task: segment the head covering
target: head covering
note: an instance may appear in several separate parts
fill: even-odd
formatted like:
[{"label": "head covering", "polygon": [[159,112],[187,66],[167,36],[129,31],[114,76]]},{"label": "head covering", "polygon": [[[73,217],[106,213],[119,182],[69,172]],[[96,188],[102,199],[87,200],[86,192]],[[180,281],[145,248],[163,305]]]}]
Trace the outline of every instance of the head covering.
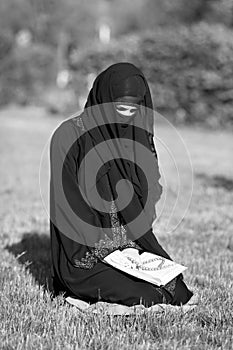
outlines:
[{"label": "head covering", "polygon": [[113,102],[115,98],[128,95],[129,96],[138,96],[138,95],[143,97],[143,105],[153,110],[153,105],[149,88],[148,84],[142,72],[136,67],[132,64],[127,62],[123,62],[121,63],[117,63],[112,65],[98,75],[94,82],[87,99],[85,106],[85,108],[95,105],[104,103]]},{"label": "head covering", "polygon": [[137,97],[141,100],[143,100],[146,93],[146,87],[143,80],[141,76],[137,75],[133,75],[131,76],[118,82],[116,82],[112,81],[112,90],[113,98],[115,99],[124,96],[132,96]]}]

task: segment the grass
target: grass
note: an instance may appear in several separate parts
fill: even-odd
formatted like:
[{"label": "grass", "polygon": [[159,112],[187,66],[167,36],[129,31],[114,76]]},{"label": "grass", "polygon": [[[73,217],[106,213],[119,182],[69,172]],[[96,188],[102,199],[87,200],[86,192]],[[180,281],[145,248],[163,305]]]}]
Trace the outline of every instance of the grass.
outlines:
[{"label": "grass", "polygon": [[[142,315],[123,317],[88,315],[83,315],[76,309],[64,303],[62,297],[51,299],[49,234],[48,219],[41,203],[38,182],[38,171],[40,158],[44,145],[52,131],[58,123],[59,119],[47,117],[41,110],[33,108],[23,109],[11,108],[0,112],[1,129],[0,142],[1,181],[0,186],[1,201],[0,216],[1,227],[0,232],[0,349],[166,349],[232,349],[233,341],[233,281],[232,277],[233,265],[233,224],[232,217],[233,183],[232,163],[233,139],[230,133],[187,128],[179,128],[191,155],[194,172],[194,190],[190,208],[182,223],[175,232],[167,234],[159,233],[159,240],[174,259],[185,264],[190,268],[184,273],[187,284],[199,296],[200,302],[195,310],[187,314],[177,314],[167,313],[160,315],[146,313]],[[163,126],[160,132],[172,142],[169,129]],[[173,175],[171,171],[167,176],[167,181],[172,184]],[[183,197],[186,188],[184,183]]]}]

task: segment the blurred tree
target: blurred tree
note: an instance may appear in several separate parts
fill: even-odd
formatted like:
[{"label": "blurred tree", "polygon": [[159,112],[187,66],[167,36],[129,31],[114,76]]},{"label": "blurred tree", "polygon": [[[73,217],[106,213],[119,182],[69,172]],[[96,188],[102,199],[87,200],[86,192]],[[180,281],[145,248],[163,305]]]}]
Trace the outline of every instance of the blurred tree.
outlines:
[{"label": "blurred tree", "polygon": [[116,36],[138,30],[142,29],[142,14],[144,10],[145,6],[144,2],[141,0],[134,0],[133,5],[131,0],[110,0],[109,15],[112,23],[113,31],[114,35]]},{"label": "blurred tree", "polygon": [[223,23],[229,26],[233,26],[233,0],[193,0],[189,2],[187,7],[187,0],[147,0],[144,7],[143,15],[144,27],[152,27],[159,24],[172,25],[179,23],[188,24],[201,21],[216,22]]},{"label": "blurred tree", "polygon": [[218,22],[223,23],[229,27],[233,27],[233,1],[231,0],[215,0],[210,3],[210,9],[208,13],[207,12],[206,17],[205,19],[209,21],[210,22]]},{"label": "blurred tree", "polygon": [[0,27],[1,31],[6,29],[14,34],[20,30],[26,28],[33,28],[34,24],[34,19],[32,15],[32,8],[30,3],[26,0],[0,0]]},{"label": "blurred tree", "polygon": [[175,4],[174,8],[173,9],[174,13],[178,18],[181,22],[190,23],[197,22],[203,20],[210,9],[210,3],[216,0],[194,0],[187,5],[187,1],[183,0],[176,0],[174,4]]},{"label": "blurred tree", "polygon": [[58,39],[61,31],[65,31],[75,38],[76,40],[83,41],[93,38],[96,30],[96,18],[98,14],[96,11],[98,3],[98,1],[90,0],[87,1],[83,0],[48,0],[1,0],[0,5],[0,30],[9,30],[14,34],[23,29],[28,29],[33,33],[34,41],[38,41],[46,43],[50,45],[56,45]]}]

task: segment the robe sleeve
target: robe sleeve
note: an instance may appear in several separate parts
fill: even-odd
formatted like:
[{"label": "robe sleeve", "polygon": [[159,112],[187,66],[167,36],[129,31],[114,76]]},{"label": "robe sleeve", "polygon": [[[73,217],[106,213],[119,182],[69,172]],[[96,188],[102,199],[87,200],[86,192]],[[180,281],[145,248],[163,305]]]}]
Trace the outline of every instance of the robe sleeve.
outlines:
[{"label": "robe sleeve", "polygon": [[161,256],[170,260],[172,260],[170,256],[167,253],[161,246],[153,233],[152,229],[148,231],[144,235],[135,241],[143,250],[157,255]]},{"label": "robe sleeve", "polygon": [[[103,237],[103,230],[96,211],[89,205],[83,197],[80,191],[77,173],[77,160],[81,151],[77,141],[79,136],[71,122],[67,120],[58,127],[51,138],[50,149],[50,221],[52,226],[56,227],[56,231],[58,235],[68,260],[71,262],[75,259],[82,257],[88,248],[92,248],[99,239]],[[81,218],[87,218],[87,222]]]},{"label": "robe sleeve", "polygon": [[[136,240],[136,243],[146,251],[159,255],[166,258],[170,260],[172,260],[170,256],[167,253],[161,246],[153,233],[152,229],[149,229],[143,236]],[[158,158],[153,138],[153,134],[149,133],[147,133],[148,138],[150,145],[151,151],[155,157],[157,162]],[[156,194],[152,199],[154,206],[159,199],[160,199],[162,192],[162,187],[158,180],[156,186],[157,187],[157,191],[155,191]],[[153,222],[156,217],[156,211],[154,211],[153,218]],[[158,179],[159,181],[160,175],[160,174],[159,174]]]}]

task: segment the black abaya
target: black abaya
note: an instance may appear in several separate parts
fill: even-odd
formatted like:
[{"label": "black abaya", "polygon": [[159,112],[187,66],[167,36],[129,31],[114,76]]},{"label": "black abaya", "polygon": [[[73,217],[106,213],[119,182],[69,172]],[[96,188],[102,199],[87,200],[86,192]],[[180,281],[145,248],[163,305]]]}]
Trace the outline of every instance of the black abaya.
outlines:
[{"label": "black abaya", "polygon": [[[79,185],[77,173],[77,165],[84,156],[87,150],[90,134],[80,142],[76,142],[82,134],[82,122],[85,126],[85,113],[80,116],[69,119],[63,122],[54,133],[51,141],[50,152],[51,171],[50,194],[50,224],[52,259],[52,275],[55,295],[64,291],[66,296],[73,296],[92,303],[99,301],[112,302],[130,306],[142,302],[146,307],[162,302],[176,305],[185,304],[193,294],[186,286],[181,275],[164,287],[159,287],[124,273],[102,262],[102,258],[115,249],[122,249],[128,247],[137,247],[141,252],[146,251],[171,259],[158,242],[153,233],[151,228],[147,230],[145,234],[135,239],[130,235],[118,246],[114,245],[107,249],[101,230],[102,227],[111,227],[112,214],[98,213],[94,208],[89,208],[83,199],[79,189]],[[129,64],[119,64],[111,67],[97,78],[89,95],[86,109],[99,103],[112,102],[111,86],[106,93],[106,84],[110,85],[111,77],[115,76],[115,81],[120,85],[120,81],[135,75],[140,76],[144,79],[146,94],[144,98],[144,105],[152,109],[152,104],[148,86],[142,73],[135,67]],[[58,183],[61,179],[58,175],[57,168],[58,164],[62,164],[62,184],[67,199],[73,210],[88,216],[96,227],[96,242],[101,241],[106,246],[100,246],[96,249],[89,244],[90,240],[85,231],[85,226],[73,225],[66,216],[66,209],[59,197]],[[107,193],[112,192],[114,186],[112,179],[116,182],[118,178],[118,164],[114,162],[103,171],[100,177],[99,187],[108,200]],[[135,185],[142,184],[140,174],[136,173],[129,163],[129,177]],[[157,156],[150,133],[145,133],[145,137],[142,141]],[[122,214],[118,211],[117,219],[120,227],[124,227],[125,221],[131,209]],[[156,188],[157,192],[154,197],[156,203],[161,194],[158,175]],[[138,187],[135,202],[137,206],[140,197],[143,203],[143,193]],[[67,143],[72,145],[67,155],[63,153]],[[157,172],[157,161],[154,168]],[[74,234],[78,235],[74,240]],[[62,216],[62,226],[60,220]]]}]

